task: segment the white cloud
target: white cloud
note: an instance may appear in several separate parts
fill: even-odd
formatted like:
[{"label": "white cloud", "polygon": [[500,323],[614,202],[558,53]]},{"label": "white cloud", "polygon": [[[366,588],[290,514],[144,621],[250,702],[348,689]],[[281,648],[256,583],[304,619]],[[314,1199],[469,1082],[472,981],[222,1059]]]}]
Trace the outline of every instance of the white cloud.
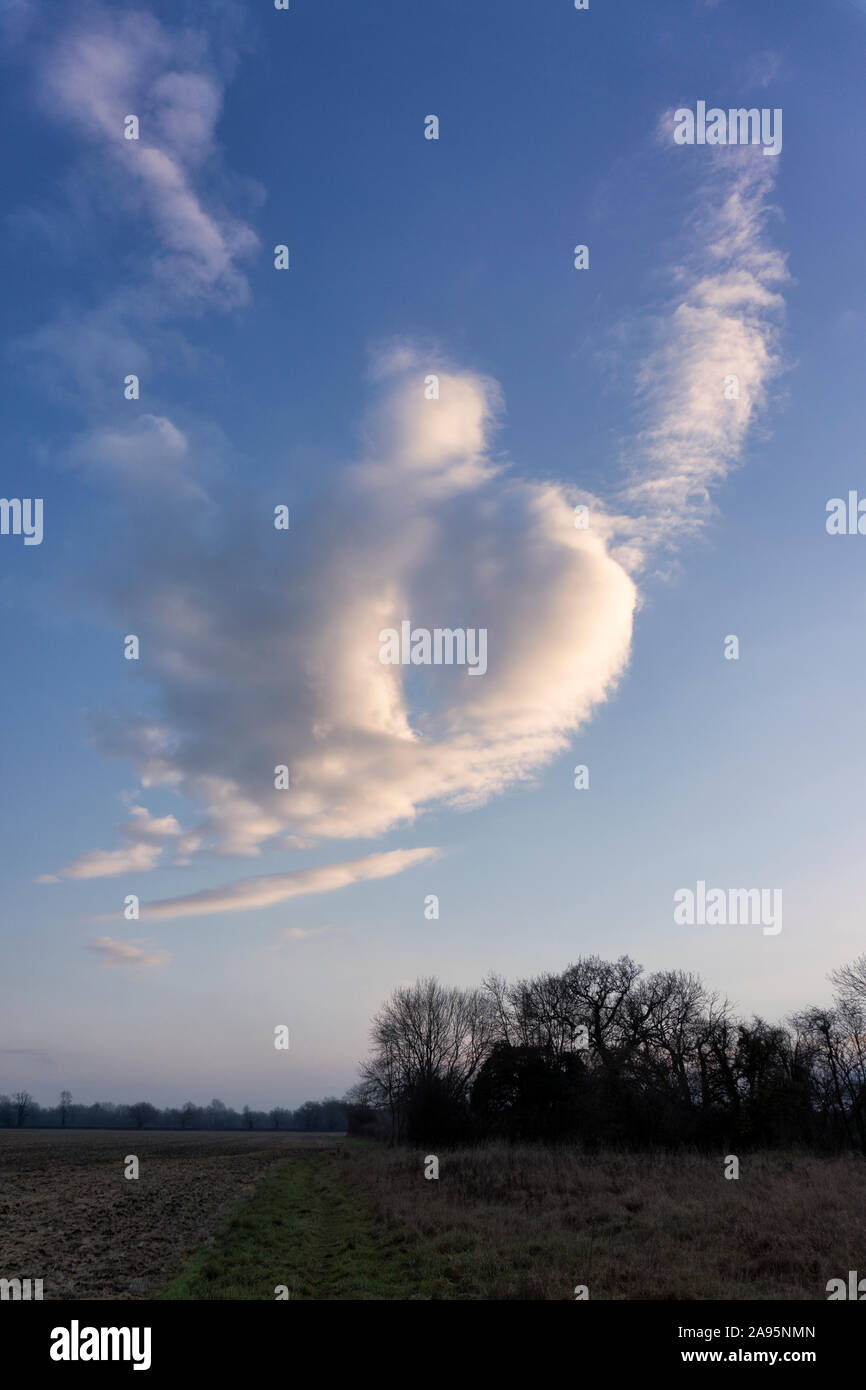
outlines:
[{"label": "white cloud", "polygon": [[[383,852],[355,860],[307,869],[254,877],[183,896],[142,905],[141,916],[149,920],[161,920],[267,907],[300,896],[331,891],[358,883],[392,876],[418,864],[431,861],[438,854],[434,848]],[[294,935],[312,935],[296,929]]]},{"label": "white cloud", "polygon": [[[168,785],[205,809],[203,818],[191,828],[203,850],[254,855],[271,848],[384,834],[434,804],[473,806],[532,774],[567,747],[574,732],[612,691],[628,659],[636,592],[632,578],[608,552],[609,520],[599,511],[589,531],[575,530],[571,487],[521,479],[490,458],[491,434],[499,408],[498,392],[485,378],[436,363],[441,397],[425,400],[426,362],[403,354],[397,370],[379,382],[380,399],[367,424],[365,452],[320,512],[278,541],[264,513],[255,525],[242,513],[225,539],[232,558],[183,529],[157,554],[135,557],[136,536],[124,540],[123,620],[134,624],[160,692],[157,710],[138,716],[107,715],[95,722],[97,739],[106,750],[135,762],[144,786]],[[460,667],[393,668],[379,663],[379,631],[408,618],[416,625],[487,628],[489,671],[475,680]],[[290,768],[291,790],[274,790],[274,767],[283,762]]]},{"label": "white cloud", "polygon": [[111,851],[95,850],[86,852],[75,861],[60,871],[62,876],[79,879],[85,879],[116,876],[127,872],[143,872],[155,867],[161,856],[161,847],[147,844],[138,844]]},{"label": "white cloud", "polygon": [[[77,438],[65,456],[71,465],[95,476],[100,482],[111,481],[116,485],[163,497],[175,496],[183,500],[207,498],[204,488],[194,475],[187,436],[168,419],[143,412],[128,425],[97,428]],[[202,471],[201,460],[196,460],[195,467]]]},{"label": "white cloud", "polygon": [[[27,3],[3,12],[0,21],[10,52],[31,70],[33,99],[54,127],[79,137],[77,151],[59,182],[63,203],[13,209],[12,216],[20,234],[41,238],[55,262],[81,267],[81,249],[97,246],[107,224],[114,226],[116,245],[136,250],[124,260],[124,276],[107,291],[100,277],[118,263],[115,256],[97,259],[85,273],[75,299],[67,301],[51,320],[11,341],[6,354],[9,369],[34,380],[37,388],[94,418],[110,410],[123,375],[133,373],[147,381],[154,363],[177,372],[197,366],[210,355],[205,345],[193,346],[171,320],[184,313],[234,308],[250,298],[244,266],[259,250],[258,238],[248,223],[228,209],[227,202],[241,197],[245,210],[260,206],[265,192],[253,182],[227,173],[215,138],[227,75],[249,29],[240,6],[213,0],[205,28],[185,28],[179,16],[166,28],[146,12],[87,2],[54,12]],[[124,119],[132,114],[140,120],[140,139],[124,139]],[[93,285],[96,291],[88,303],[81,292]]]},{"label": "white cloud", "polygon": [[106,936],[95,938],[88,944],[88,948],[101,956],[102,964],[110,967],[125,966],[149,968],[161,966],[170,960],[170,956],[162,952],[148,952],[137,942],[121,942]]},{"label": "white cloud", "polygon": [[[762,158],[760,149],[735,147],[716,151],[700,191],[699,211],[693,219],[692,253],[674,269],[678,290],[676,303],[658,326],[656,344],[640,374],[638,385],[646,422],[629,449],[631,476],[622,501],[633,517],[625,526],[635,540],[636,553],[679,540],[683,532],[703,525],[711,514],[710,489],[722,482],[740,457],[747,432],[765,401],[768,382],[779,369],[778,326],[785,304],[779,288],[787,278],[784,257],[767,242],[766,229],[773,212],[769,199],[775,178],[774,162]],[[739,399],[725,398],[725,378],[737,376]],[[659,127],[671,139],[668,118]]]},{"label": "white cloud", "polygon": [[[57,27],[54,38],[37,60],[40,99],[47,114],[76,128],[99,154],[106,175],[111,175],[116,198],[122,205],[147,212],[161,247],[150,268],[165,290],[189,303],[219,300],[225,306],[246,300],[249,286],[237,263],[256,249],[258,242],[250,227],[207,200],[202,187],[196,187],[214,154],[214,130],[222,105],[222,80],[204,51],[199,37],[182,30],[169,34],[150,14],[92,6]],[[139,117],[140,139],[124,139],[124,120],[129,115]]]},{"label": "white cloud", "polygon": [[[123,873],[147,871],[155,867],[161,858],[166,844],[182,834],[181,827],[174,816],[154,817],[142,806],[132,806],[131,820],[117,829],[126,843],[124,847],[112,851],[96,850],[86,852],[59,872],[65,877],[80,879],[115,876]],[[56,876],[43,876],[41,881],[56,880]]]}]

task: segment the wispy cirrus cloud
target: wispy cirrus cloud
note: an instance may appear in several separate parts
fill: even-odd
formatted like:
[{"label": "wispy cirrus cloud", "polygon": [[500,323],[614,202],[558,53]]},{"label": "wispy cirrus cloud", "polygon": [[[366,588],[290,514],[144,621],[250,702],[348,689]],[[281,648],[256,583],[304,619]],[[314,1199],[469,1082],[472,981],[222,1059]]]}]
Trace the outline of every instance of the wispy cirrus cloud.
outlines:
[{"label": "wispy cirrus cloud", "polygon": [[[711,494],[740,459],[748,431],[766,401],[768,385],[780,369],[779,328],[785,304],[780,290],[788,278],[784,256],[771,244],[767,232],[775,213],[771,200],[776,174],[775,162],[759,158],[750,146],[714,150],[711,164],[699,180],[688,243],[671,271],[676,290],[673,302],[657,324],[655,344],[639,374],[637,385],[643,423],[627,447],[628,481],[619,499],[632,519],[624,526],[634,537],[638,554],[679,542],[685,533],[702,527],[713,513]],[[672,111],[659,124],[659,138],[670,143]]]},{"label": "wispy cirrus cloud", "polygon": [[[247,300],[248,284],[239,264],[259,246],[257,237],[249,225],[231,215],[205,192],[207,165],[215,156],[214,130],[222,107],[223,81],[198,32],[166,29],[147,12],[89,6],[53,28],[36,50],[37,90],[44,112],[51,118],[71,125],[100,157],[103,177],[112,179],[115,195],[128,211],[146,213],[157,243],[149,265],[154,281],[189,308],[204,300],[227,307]],[[139,139],[125,139],[124,122],[130,114],[139,120]]]},{"label": "wispy cirrus cloud", "polygon": [[167,964],[171,957],[163,952],[145,950],[139,941],[119,941],[106,936],[94,938],[87,947],[100,957],[101,964],[108,967],[154,968]]},{"label": "wispy cirrus cloud", "polygon": [[437,851],[431,847],[422,849],[388,851],[363,858],[306,869],[252,877],[179,897],[148,903],[142,907],[142,917],[151,921],[205,915],[228,911],[264,908],[300,896],[333,891],[356,883],[390,877],[417,865],[429,862],[436,857]]},{"label": "wispy cirrus cloud", "polygon": [[[98,301],[63,305],[55,317],[14,342],[9,358],[75,407],[97,409],[121,363],[125,373],[147,373],[155,360],[185,360],[195,355],[169,318],[238,307],[250,298],[245,268],[260,246],[252,226],[226,205],[241,193],[246,203],[258,204],[263,193],[255,184],[228,178],[215,135],[237,34],[221,33],[222,22],[242,23],[241,12],[223,4],[208,8],[208,33],[179,24],[163,25],[146,10],[85,2],[49,16],[34,5],[13,7],[2,18],[10,50],[32,74],[30,93],[48,122],[77,136],[79,153],[64,177],[67,208],[18,208],[13,215],[23,233],[51,241],[61,224],[65,231],[51,255],[69,255],[70,228],[86,243],[108,220],[133,228],[137,254],[111,288],[100,287]],[[124,122],[129,115],[139,119],[139,139],[125,139]],[[101,287],[101,262],[93,280]]]}]

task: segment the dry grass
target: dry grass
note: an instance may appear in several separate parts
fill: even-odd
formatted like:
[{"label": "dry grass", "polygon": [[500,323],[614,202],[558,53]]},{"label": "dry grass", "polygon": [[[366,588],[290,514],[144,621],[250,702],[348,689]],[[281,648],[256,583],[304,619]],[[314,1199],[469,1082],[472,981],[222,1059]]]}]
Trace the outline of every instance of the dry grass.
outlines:
[{"label": "dry grass", "polygon": [[573,1298],[576,1284],[588,1285],[590,1299],[826,1299],[826,1281],[856,1268],[866,1275],[866,1160],[852,1156],[830,1158],[765,1152],[741,1156],[739,1180],[725,1180],[723,1158],[694,1154],[584,1154],[576,1150],[497,1145],[439,1153],[440,1180],[424,1180],[424,1152],[390,1151],[351,1142],[345,1151],[344,1178],[392,1234],[396,1253],[410,1241],[418,1258],[419,1280],[438,1298],[536,1300]]}]

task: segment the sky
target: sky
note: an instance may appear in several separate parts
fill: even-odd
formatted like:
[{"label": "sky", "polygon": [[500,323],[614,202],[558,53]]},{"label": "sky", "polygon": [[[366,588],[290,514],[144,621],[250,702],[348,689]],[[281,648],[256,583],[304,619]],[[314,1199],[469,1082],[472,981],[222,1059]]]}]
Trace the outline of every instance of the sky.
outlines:
[{"label": "sky", "polygon": [[[827,973],[863,951],[862,869],[864,537],[827,533],[827,501],[866,489],[863,463],[866,180],[859,138],[866,4],[679,0],[527,4],[515,0],[255,3],[42,5],[5,0],[3,235],[5,499],[43,499],[42,543],[0,534],[3,894],[0,953],[0,1092],[27,1088],[45,1105],[66,1087],[76,1098],[294,1106],[353,1083],[373,1013],[397,985],[431,973],[453,986],[556,970],[589,953],[697,972],[742,1012],[776,1019],[831,996]],[[673,895],[702,881],[716,888],[781,890],[782,928],[676,923]],[[380,633],[401,624],[486,632],[487,668],[382,663]],[[698,106],[781,111],[782,148],[676,143],[676,112]],[[290,1028],[289,1051],[273,1048],[276,1026]]]}]

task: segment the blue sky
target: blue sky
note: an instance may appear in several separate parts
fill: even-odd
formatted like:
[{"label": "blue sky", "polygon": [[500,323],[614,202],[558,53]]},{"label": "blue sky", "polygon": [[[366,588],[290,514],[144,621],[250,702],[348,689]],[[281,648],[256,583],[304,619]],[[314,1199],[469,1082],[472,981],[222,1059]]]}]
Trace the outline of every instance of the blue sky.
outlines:
[{"label": "blue sky", "polygon": [[[696,971],[745,1010],[776,1017],[828,994],[827,972],[864,949],[860,900],[864,539],[826,534],[826,500],[866,486],[863,467],[864,183],[859,131],[866,11],[851,2],[602,4],[324,4],[296,0],[287,14],[261,4],[62,6],[3,5],[6,34],[2,292],[7,308],[4,496],[44,498],[44,543],[0,535],[4,879],[0,1091],[26,1086],[47,1103],[65,1085],[78,1097],[294,1104],[351,1083],[373,1010],[398,982],[431,972],[455,985],[558,968],[588,952]],[[385,616],[490,630],[490,672],[414,670],[406,686],[375,658]],[[782,154],[674,145],[671,113],[697,103],[783,109]],[[700,879],[722,887],[782,887],[784,928],[675,926],[673,892]],[[231,885],[296,872],[268,906],[232,906]],[[721,359],[741,375],[742,401],[719,408]],[[270,768],[291,764],[293,789],[274,794]],[[591,530],[575,533],[569,512],[589,498]],[[123,142],[123,116],[140,110],[141,141]],[[141,634],[142,660],[123,661],[124,634]],[[291,531],[272,530],[276,503],[291,507]],[[441,400],[423,400],[427,372],[441,375]],[[277,1023],[292,1030],[288,1055],[271,1046]],[[141,897],[141,921],[122,919],[125,895]],[[126,373],[141,376],[141,399],[123,400]],[[273,246],[290,246],[291,270],[274,270]],[[572,268],[575,244],[590,246],[590,269]],[[590,767],[590,789],[573,789],[575,763]],[[722,658],[728,633],[740,636],[740,661]],[[439,115],[440,140],[423,139],[427,113]],[[439,920],[423,917],[428,893],[440,896]]]}]

